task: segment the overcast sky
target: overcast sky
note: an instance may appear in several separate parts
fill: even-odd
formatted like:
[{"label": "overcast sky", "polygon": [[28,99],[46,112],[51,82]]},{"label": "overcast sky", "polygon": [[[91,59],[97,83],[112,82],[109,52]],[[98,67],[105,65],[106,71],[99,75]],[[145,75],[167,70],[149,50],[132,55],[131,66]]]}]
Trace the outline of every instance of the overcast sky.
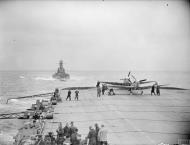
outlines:
[{"label": "overcast sky", "polygon": [[8,1],[0,1],[0,70],[56,70],[59,59],[63,59],[66,69],[71,70],[152,70],[171,71],[175,70],[180,71],[190,71],[190,10],[189,3],[179,0],[173,1],[97,1],[63,1],[65,2],[57,1]]}]

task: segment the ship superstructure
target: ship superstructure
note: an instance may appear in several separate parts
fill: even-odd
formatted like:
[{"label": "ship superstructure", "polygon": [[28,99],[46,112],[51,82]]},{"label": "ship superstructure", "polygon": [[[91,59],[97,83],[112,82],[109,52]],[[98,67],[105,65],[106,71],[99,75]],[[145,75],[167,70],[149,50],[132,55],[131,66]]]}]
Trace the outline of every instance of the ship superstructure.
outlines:
[{"label": "ship superstructure", "polygon": [[58,68],[56,73],[54,75],[53,73],[53,78],[59,79],[63,80],[71,78],[70,77],[70,75],[66,73],[64,67],[63,66],[63,62],[61,59],[59,63],[59,68]]}]

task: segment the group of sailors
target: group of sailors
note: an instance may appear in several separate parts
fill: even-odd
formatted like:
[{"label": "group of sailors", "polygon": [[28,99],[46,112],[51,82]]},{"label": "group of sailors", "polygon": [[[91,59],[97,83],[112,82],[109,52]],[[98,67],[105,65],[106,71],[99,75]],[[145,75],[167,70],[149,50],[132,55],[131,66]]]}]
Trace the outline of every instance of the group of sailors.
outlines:
[{"label": "group of sailors", "polygon": [[108,145],[107,138],[107,133],[108,133],[104,126],[105,125],[101,125],[101,129],[97,123],[94,125],[94,129],[91,125],[89,128],[89,132],[85,139],[83,140],[82,141],[81,136],[78,132],[78,131],[77,127],[74,126],[74,122],[69,123],[71,124],[67,123],[66,123],[65,127],[62,127],[62,123],[59,123],[58,129],[56,130],[57,134],[57,138],[55,138],[52,132],[49,132],[49,133],[46,138],[49,137],[51,141],[52,144],[50,145],[54,145],[55,143],[58,145]]},{"label": "group of sailors", "polygon": [[[79,99],[79,90],[77,88],[75,91],[75,98],[74,99],[78,101]],[[69,101],[71,101],[71,90],[69,90],[66,98],[66,102],[69,98]]]},{"label": "group of sailors", "polygon": [[98,127],[100,126],[96,123],[94,126],[94,129],[91,125],[89,128],[89,132],[87,138],[86,136],[87,144],[88,145],[108,145],[107,138],[108,131],[107,130],[102,123],[101,127]]},{"label": "group of sailors", "polygon": [[112,87],[111,89],[110,87],[109,91],[107,85],[103,84],[102,83],[102,87],[100,87],[100,82],[98,81],[96,85],[97,91],[97,97],[100,98],[102,93],[102,95],[104,95],[106,90],[108,90],[108,95],[115,95],[115,93]]},{"label": "group of sailors", "polygon": [[[105,95],[105,91],[109,89],[108,88],[107,85],[103,84],[102,83],[102,87],[100,87],[100,82],[98,82],[96,86],[97,88],[97,97],[101,97],[101,95]],[[63,101],[62,100],[60,96],[59,89],[56,88],[53,94],[53,95],[50,100],[54,106],[55,105],[57,105],[55,104],[59,101]],[[71,94],[72,94],[71,90],[68,90],[67,94],[66,101],[68,100],[71,101],[72,99]],[[73,99],[78,101],[79,99],[79,90],[77,89],[73,92],[75,93],[75,98]],[[108,92],[108,95],[115,95],[115,93],[113,89],[114,88],[110,88]]]},{"label": "group of sailors", "polygon": [[46,134],[44,141],[45,139],[45,142],[49,142],[50,144],[51,145],[80,145],[81,136],[82,135],[78,134],[78,129],[74,126],[74,122],[69,123],[71,124],[67,123],[66,123],[65,127],[62,127],[62,123],[59,123],[58,129],[56,130],[57,134],[57,136],[54,136],[53,132],[49,132],[47,136]]},{"label": "group of sailors", "polygon": [[43,137],[42,133],[44,121],[43,119],[35,119],[31,122],[28,122],[24,127],[20,128],[18,133],[14,138],[15,140],[14,145],[23,144],[29,143],[33,145],[108,145],[107,138],[108,131],[107,130],[104,126],[105,125],[101,125],[101,128],[97,123],[93,126],[95,127],[89,126],[89,131],[87,135],[84,140],[81,138],[81,134],[78,133],[78,129],[74,124],[74,122],[66,123],[67,124],[63,127],[62,128],[62,123],[60,122],[56,131],[56,135],[55,136],[53,132],[49,132]]},{"label": "group of sailors", "polygon": [[[56,106],[56,102],[62,101],[61,97],[60,96],[59,90],[60,89],[56,88],[53,94],[53,95],[50,100],[54,106],[55,104]],[[79,98],[79,91],[77,88],[75,91],[75,96],[74,100],[77,100],[78,102]],[[66,102],[67,100],[71,101],[71,94],[72,94],[71,90],[68,90],[67,97],[66,98]]]}]

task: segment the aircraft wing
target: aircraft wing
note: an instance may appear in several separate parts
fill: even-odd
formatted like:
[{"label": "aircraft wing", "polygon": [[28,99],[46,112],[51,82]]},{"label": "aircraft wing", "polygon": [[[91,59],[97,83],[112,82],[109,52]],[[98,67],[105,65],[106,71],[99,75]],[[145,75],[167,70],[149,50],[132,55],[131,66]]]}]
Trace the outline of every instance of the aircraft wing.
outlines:
[{"label": "aircraft wing", "polygon": [[[136,89],[136,87],[135,86],[131,86],[117,85],[111,85],[107,87],[111,87],[121,89],[126,89],[127,90],[132,89]],[[149,89],[153,86],[151,85],[147,86],[140,86],[137,88],[138,90]]]},{"label": "aircraft wing", "polygon": [[[175,90],[189,90],[189,89],[174,87],[169,87],[166,85],[159,85],[160,89]],[[110,86],[107,87],[111,87],[120,89],[124,89],[128,90],[131,89],[135,89],[135,86],[126,86],[120,85],[122,86],[117,85],[114,85]],[[150,86],[140,86],[136,89],[138,90],[151,89],[152,85],[148,85]]]},{"label": "aircraft wing", "polygon": [[125,84],[117,82],[99,82],[102,83],[112,85],[126,86],[125,85]]},{"label": "aircraft wing", "polygon": [[[111,85],[113,86],[107,86],[110,87],[121,89],[125,89],[128,90],[132,89],[136,89],[136,88],[135,86],[122,86],[116,85],[118,86],[115,85]],[[137,88],[137,90],[140,90],[149,89],[153,86],[141,86]]]},{"label": "aircraft wing", "polygon": [[161,89],[174,90],[190,90],[188,89],[175,87],[166,87],[162,86],[162,87],[159,88]]},{"label": "aircraft wing", "polygon": [[140,84],[152,83],[156,81],[140,81]]},{"label": "aircraft wing", "polygon": [[74,90],[78,89],[79,90],[85,90],[97,88],[93,86],[89,86],[87,87],[69,87],[61,89],[62,90]]},{"label": "aircraft wing", "polygon": [[[150,86],[142,86],[138,87],[139,90],[150,89],[152,88],[152,85],[148,85]],[[164,85],[157,85],[161,88],[160,89],[162,89],[162,87],[166,86],[168,84]],[[154,82],[154,81],[153,80],[153,82]]]},{"label": "aircraft wing", "polygon": [[147,80],[148,79],[141,79],[143,80],[139,80],[139,82],[143,82]]}]

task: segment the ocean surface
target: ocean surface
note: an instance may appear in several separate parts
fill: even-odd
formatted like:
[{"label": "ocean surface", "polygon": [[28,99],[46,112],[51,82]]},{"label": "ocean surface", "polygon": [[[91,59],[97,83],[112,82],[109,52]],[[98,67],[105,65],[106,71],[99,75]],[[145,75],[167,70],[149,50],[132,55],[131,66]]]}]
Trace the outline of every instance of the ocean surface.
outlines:
[{"label": "ocean surface", "polygon": [[[95,86],[97,81],[121,81],[120,79],[125,77],[128,75],[128,71],[74,71],[68,72],[70,75],[70,79],[66,81],[62,81],[52,78],[53,71],[1,71],[0,74],[0,114],[5,113],[24,111],[25,109],[30,108],[31,104],[35,102],[36,99],[30,100],[25,99],[21,100],[13,99],[7,104],[6,103],[7,98],[12,98],[25,96],[43,93],[53,92],[57,88],[61,89],[67,87],[71,87],[75,86],[82,87],[91,86]],[[152,81],[156,81],[160,84],[167,84],[168,86],[185,88],[190,90],[190,72],[179,72],[170,71],[166,72],[162,71],[137,71],[132,73],[136,78],[137,80],[146,79]],[[9,140],[12,140],[13,135],[17,132],[17,127],[23,122],[14,119],[14,123],[10,120],[0,120],[0,144],[9,144]],[[3,137],[6,136],[6,138]]]}]

